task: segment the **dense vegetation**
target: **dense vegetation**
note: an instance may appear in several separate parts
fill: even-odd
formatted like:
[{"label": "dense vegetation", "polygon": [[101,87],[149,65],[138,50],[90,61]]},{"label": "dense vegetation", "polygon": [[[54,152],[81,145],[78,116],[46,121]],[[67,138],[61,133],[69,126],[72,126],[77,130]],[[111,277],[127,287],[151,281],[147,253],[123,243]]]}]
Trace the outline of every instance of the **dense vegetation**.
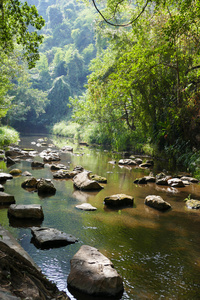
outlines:
[{"label": "dense vegetation", "polygon": [[[9,51],[6,43],[1,54],[1,79],[3,90],[0,86],[0,97],[4,103],[1,107],[2,122],[21,130],[41,130],[53,128],[54,133],[80,139],[90,143],[102,144],[117,150],[132,150],[138,149],[152,154],[163,153],[189,165],[198,166],[200,136],[199,132],[200,126],[199,81],[200,69],[199,55],[200,47],[199,40],[200,0],[175,1],[139,1],[135,2],[110,0],[103,3],[84,3],[73,0],[46,0],[28,1],[29,6],[23,1],[24,5],[16,1],[1,1],[5,6],[1,18]],[[12,26],[21,15],[18,31]],[[7,17],[12,27],[3,26]],[[42,39],[43,34],[43,42],[39,49],[40,59],[38,61],[38,46]],[[10,8],[15,9],[12,14],[8,13]],[[25,37],[31,43],[24,43]],[[35,41],[34,48],[30,41]],[[45,27],[43,20],[40,15],[45,19]],[[40,36],[36,33],[40,29]]]}]

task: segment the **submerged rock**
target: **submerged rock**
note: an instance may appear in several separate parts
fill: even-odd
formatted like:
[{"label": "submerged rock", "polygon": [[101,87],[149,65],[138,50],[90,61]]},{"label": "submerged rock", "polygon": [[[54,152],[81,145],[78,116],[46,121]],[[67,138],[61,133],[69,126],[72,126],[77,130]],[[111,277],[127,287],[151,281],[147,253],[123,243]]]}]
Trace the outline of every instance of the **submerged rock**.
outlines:
[{"label": "submerged rock", "polygon": [[22,171],[19,169],[13,169],[8,173],[14,176],[18,176],[21,175]]},{"label": "submerged rock", "polygon": [[35,161],[31,163],[31,167],[34,168],[44,168],[44,163],[37,161]]},{"label": "submerged rock", "polygon": [[8,216],[17,218],[26,219],[32,218],[33,219],[43,219],[44,217],[42,206],[37,204],[31,204],[27,205],[19,204],[20,205],[11,204],[8,209]]},{"label": "submerged rock", "polygon": [[113,195],[106,197],[105,197],[104,201],[105,205],[112,207],[130,206],[133,206],[134,198],[131,196],[124,194],[115,194],[117,195]]},{"label": "submerged rock", "polygon": [[67,280],[69,286],[88,294],[98,296],[115,296],[123,292],[123,282],[121,277],[114,268],[114,267],[111,261],[97,250],[96,248],[85,245],[83,245],[71,260],[71,268],[70,273]]},{"label": "submerged rock", "polygon": [[171,205],[167,202],[163,200],[160,196],[152,195],[150,195],[145,198],[145,204],[156,209],[163,211],[171,208]]},{"label": "submerged rock", "polygon": [[90,179],[89,174],[87,171],[84,171],[76,175],[73,179],[74,186],[79,189],[84,190],[99,190],[103,188],[98,182]]},{"label": "submerged rock", "polygon": [[66,246],[66,245],[74,243],[78,241],[76,237],[75,237],[70,234],[65,233],[54,228],[40,227],[32,227],[31,230],[33,237],[32,242],[38,247],[44,249],[59,247]]}]

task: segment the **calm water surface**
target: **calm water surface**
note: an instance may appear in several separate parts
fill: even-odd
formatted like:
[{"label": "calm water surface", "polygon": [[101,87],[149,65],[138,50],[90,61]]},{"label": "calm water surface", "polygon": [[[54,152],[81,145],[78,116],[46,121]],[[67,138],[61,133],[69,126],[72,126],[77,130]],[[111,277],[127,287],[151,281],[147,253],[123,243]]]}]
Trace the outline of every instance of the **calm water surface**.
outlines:
[{"label": "calm water surface", "polygon": [[[84,300],[92,300],[97,298],[80,295],[68,290],[67,285],[67,278],[70,271],[70,260],[79,249],[81,245],[86,244],[97,248],[112,261],[116,269],[123,278],[125,291],[120,299],[200,299],[200,211],[187,209],[183,200],[190,194],[192,198],[200,199],[200,185],[196,184],[183,188],[173,189],[166,187],[156,186],[155,184],[137,185],[133,183],[134,179],[149,174],[150,170],[142,170],[134,167],[128,168],[110,164],[109,161],[114,159],[119,160],[121,155],[87,148],[87,147],[78,148],[74,144],[74,153],[63,153],[61,163],[68,165],[72,170],[76,165],[80,165],[96,174],[107,177],[108,183],[104,185],[104,189],[98,192],[83,192],[74,189],[72,180],[52,180],[57,190],[56,194],[52,197],[40,198],[37,193],[29,192],[21,188],[21,184],[26,178],[22,176],[17,177],[5,183],[5,192],[13,194],[17,204],[42,204],[45,217],[42,226],[53,227],[76,236],[80,242],[64,247],[47,250],[37,249],[31,242],[31,234],[30,229],[24,228],[19,224],[9,224],[6,208],[0,208],[0,221],[3,226],[9,229],[42,270],[49,279],[56,283],[59,289],[67,292],[71,299]],[[127,208],[119,210],[110,210],[103,205],[103,200],[106,196],[118,193],[124,193],[134,196],[135,203],[133,208]],[[7,172],[14,168],[30,171],[35,178],[54,178],[47,164],[44,169],[31,169],[31,161],[22,161],[8,168],[2,161],[0,168]],[[163,213],[144,205],[144,197],[151,194],[159,195],[168,202],[173,206],[171,210]],[[20,147],[30,147],[36,149],[40,152],[47,148],[31,145],[31,141],[35,141],[43,136],[34,135],[21,137]],[[96,212],[86,212],[75,209],[75,205],[83,203],[87,202],[98,208]],[[155,173],[167,167],[160,163],[151,170]],[[61,145],[70,145],[69,141],[63,139],[59,141]],[[43,161],[39,156],[33,159]]]}]

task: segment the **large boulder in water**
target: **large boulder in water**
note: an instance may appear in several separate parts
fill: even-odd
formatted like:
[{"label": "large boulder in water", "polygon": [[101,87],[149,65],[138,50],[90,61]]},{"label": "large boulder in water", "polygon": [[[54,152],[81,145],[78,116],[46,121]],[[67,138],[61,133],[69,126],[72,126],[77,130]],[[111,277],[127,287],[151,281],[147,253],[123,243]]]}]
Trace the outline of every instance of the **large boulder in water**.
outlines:
[{"label": "large boulder in water", "polygon": [[94,180],[91,180],[89,176],[89,172],[85,171],[82,172],[76,175],[73,179],[74,186],[79,189],[84,190],[99,190],[103,188],[99,183]]},{"label": "large boulder in water", "polygon": [[145,204],[156,209],[163,211],[168,209],[171,208],[171,205],[167,202],[163,200],[160,196],[152,195],[150,195],[145,198]]},{"label": "large boulder in water", "polygon": [[95,248],[87,245],[83,245],[71,260],[71,268],[70,273],[67,280],[69,286],[85,293],[96,296],[100,295],[105,296],[116,296],[123,291],[123,284],[121,276],[117,272],[114,268],[112,262]]}]

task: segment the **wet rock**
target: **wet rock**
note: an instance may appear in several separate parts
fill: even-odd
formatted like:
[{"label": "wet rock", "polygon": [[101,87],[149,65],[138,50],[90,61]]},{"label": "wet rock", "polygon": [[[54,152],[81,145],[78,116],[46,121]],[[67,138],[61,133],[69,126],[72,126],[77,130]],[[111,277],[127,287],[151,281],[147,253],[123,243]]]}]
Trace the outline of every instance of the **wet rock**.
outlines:
[{"label": "wet rock", "polygon": [[180,178],[182,181],[187,181],[191,183],[197,183],[200,181],[197,179],[192,177],[186,176],[184,176]]},{"label": "wet rock", "polygon": [[44,163],[38,161],[34,161],[31,163],[31,167],[34,168],[44,168]]},{"label": "wet rock", "polygon": [[163,211],[168,209],[171,208],[171,205],[167,202],[163,200],[160,196],[152,195],[150,195],[145,198],[145,204],[156,209]]},{"label": "wet rock", "polygon": [[53,178],[58,179],[67,179],[72,178],[78,174],[78,172],[77,171],[63,170],[62,169],[58,171],[53,174]]},{"label": "wet rock", "polygon": [[80,165],[78,165],[74,167],[73,171],[75,171],[79,172],[79,173],[84,171],[84,168]]},{"label": "wet rock", "polygon": [[70,273],[67,280],[69,286],[88,294],[98,296],[116,296],[123,291],[123,284],[121,276],[117,272],[114,267],[111,261],[97,250],[96,248],[85,245],[83,245],[71,260],[71,268]]},{"label": "wet rock", "polygon": [[30,172],[26,171],[25,170],[22,174],[22,176],[32,176],[32,174]]},{"label": "wet rock", "polygon": [[89,174],[87,171],[84,171],[76,175],[73,179],[74,186],[79,189],[84,190],[99,190],[103,188],[98,182],[90,179]]},{"label": "wet rock", "polygon": [[152,166],[152,164],[147,162],[143,163],[138,166],[141,168],[151,168]]},{"label": "wet rock", "polygon": [[37,185],[38,195],[48,194],[49,195],[54,195],[56,193],[56,189],[50,179],[44,179],[42,178],[37,181]]},{"label": "wet rock", "polygon": [[200,209],[200,201],[199,200],[191,199],[186,201],[186,206],[191,209]]},{"label": "wet rock", "polygon": [[88,211],[93,211],[97,210],[97,208],[88,203],[84,203],[80,205],[76,205],[76,208],[81,210]]},{"label": "wet rock", "polygon": [[157,186],[158,185],[163,185],[168,186],[168,178],[166,177],[158,179],[156,181]]},{"label": "wet rock", "polygon": [[37,184],[38,182],[36,178],[32,177],[27,179],[23,182],[22,181],[21,187],[26,189],[27,188],[31,188],[35,189],[37,188]]},{"label": "wet rock", "polygon": [[107,162],[111,164],[116,164],[116,160],[112,160],[112,161]]},{"label": "wet rock", "polygon": [[13,179],[13,176],[11,174],[5,173],[1,172],[3,173],[0,173],[0,181],[4,181],[8,180]]},{"label": "wet rock", "polygon": [[68,234],[53,228],[41,227],[32,227],[31,230],[33,237],[32,242],[38,247],[44,249],[59,247],[74,243],[78,241],[77,238],[70,234]]},{"label": "wet rock", "polygon": [[135,162],[139,165],[142,164],[142,159],[138,158],[135,158]]},{"label": "wet rock", "polygon": [[52,171],[57,170],[58,170],[62,169],[67,170],[67,167],[65,165],[61,164],[52,164],[50,168]]},{"label": "wet rock", "polygon": [[131,196],[124,194],[115,194],[117,195],[112,195],[104,198],[104,201],[105,205],[110,206],[108,207],[112,207],[116,208],[114,207],[129,206],[133,206],[134,198]]},{"label": "wet rock", "polygon": [[14,196],[11,195],[4,192],[0,192],[0,204],[13,204],[15,203],[15,199]]},{"label": "wet rock", "polygon": [[0,184],[0,191],[4,192],[2,191],[4,191],[4,186]]},{"label": "wet rock", "polygon": [[22,149],[16,148],[11,148],[11,149],[6,151],[5,154],[6,157],[10,156],[9,157],[23,156],[23,154],[21,150]]},{"label": "wet rock", "polygon": [[59,154],[53,153],[48,155],[47,155],[43,157],[43,161],[45,162],[60,161],[61,159]]},{"label": "wet rock", "polygon": [[94,180],[100,183],[107,183],[107,179],[104,177],[94,174],[90,174],[90,176],[89,176],[91,180]]},{"label": "wet rock", "polygon": [[7,166],[8,165],[12,165],[16,163],[16,161],[10,157],[8,156],[6,159]]},{"label": "wet rock", "polygon": [[144,177],[140,178],[138,178],[135,180],[134,181],[135,184],[146,184],[147,182],[146,178]]},{"label": "wet rock", "polygon": [[118,163],[118,164],[127,165],[137,165],[137,164],[134,160],[130,159],[120,159]]},{"label": "wet rock", "polygon": [[66,152],[73,152],[73,147],[69,146],[65,146],[61,148],[61,151]]},{"label": "wet rock", "polygon": [[13,169],[8,173],[14,176],[18,176],[21,175],[22,171],[19,169]]},{"label": "wet rock", "polygon": [[37,204],[24,205],[20,204],[22,205],[11,204],[8,209],[8,216],[22,219],[43,219],[44,217],[42,206]]},{"label": "wet rock", "polygon": [[173,179],[169,179],[168,182],[169,185],[176,188],[177,187],[185,187],[185,186],[182,180],[178,178],[171,178]]}]

